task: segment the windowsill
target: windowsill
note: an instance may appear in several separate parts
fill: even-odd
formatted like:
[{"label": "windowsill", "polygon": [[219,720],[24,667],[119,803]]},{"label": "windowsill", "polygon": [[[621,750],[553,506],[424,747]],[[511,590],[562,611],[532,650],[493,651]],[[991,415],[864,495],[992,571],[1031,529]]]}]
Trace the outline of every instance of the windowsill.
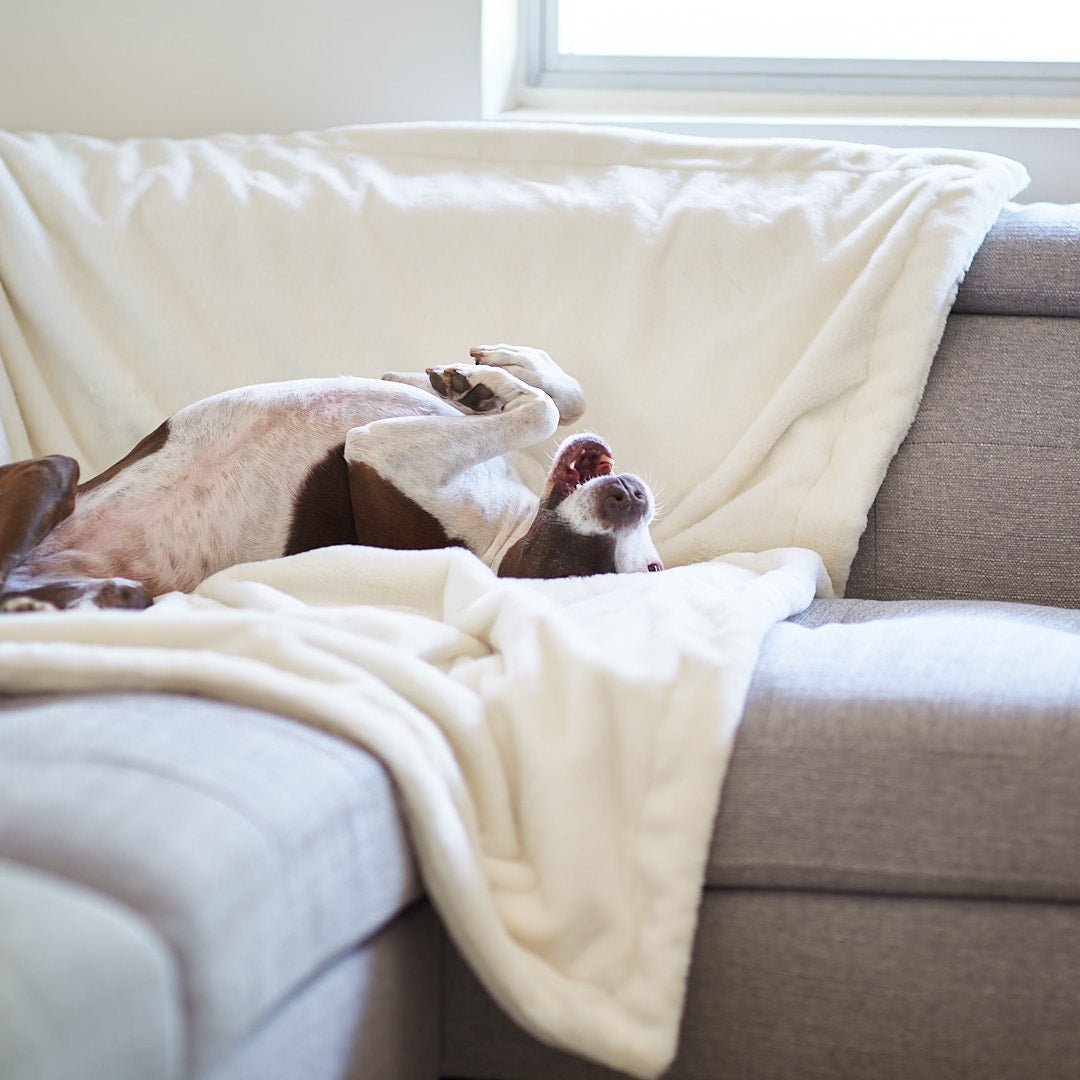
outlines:
[{"label": "windowsill", "polygon": [[761,125],[851,126],[912,127],[1028,128],[1043,129],[1080,130],[1080,118],[1052,113],[1036,114],[1027,113],[969,114],[958,112],[849,112],[789,111],[777,112],[755,111],[671,111],[665,110],[575,109],[523,106],[501,111],[490,119],[547,122],[615,124],[699,126],[703,129],[736,124]]},{"label": "windowsill", "polygon": [[685,90],[631,90],[518,88],[512,104],[501,111],[504,118],[625,122],[629,118],[653,122],[711,125],[725,123],[834,124],[911,126],[1030,127],[1080,129],[1080,98],[997,96],[993,97],[833,94],[743,94]]}]

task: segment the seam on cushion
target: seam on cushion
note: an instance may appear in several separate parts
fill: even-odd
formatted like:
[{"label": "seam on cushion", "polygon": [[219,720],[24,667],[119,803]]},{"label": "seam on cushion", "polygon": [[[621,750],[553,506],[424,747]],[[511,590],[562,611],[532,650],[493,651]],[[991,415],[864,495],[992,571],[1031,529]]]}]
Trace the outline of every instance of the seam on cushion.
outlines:
[{"label": "seam on cushion", "polygon": [[[185,1025],[184,1037],[185,1061],[188,1065],[196,1060],[194,1037],[194,1005],[192,997],[191,968],[185,961],[185,942],[195,941],[211,950],[222,933],[231,933],[229,920],[208,937],[200,933],[195,939],[182,936],[173,937],[130,901],[78,876],[63,877],[48,862],[43,866],[20,857],[5,854],[0,857],[102,895],[132,912],[146,925],[151,926],[168,948],[179,983],[178,994],[182,1002]],[[274,834],[268,834],[261,824],[228,799],[199,785],[187,783],[159,769],[147,768],[141,765],[134,767],[129,762],[104,755],[92,758],[50,758],[28,755],[16,758],[5,758],[3,764],[32,765],[48,764],[73,767],[95,766],[142,773],[208,797],[235,815],[253,830],[264,842],[279,867],[288,867],[287,849]],[[363,940],[367,940],[401,911],[423,896],[423,889],[414,884],[404,905],[388,916],[363,927]],[[241,890],[234,895],[233,910],[251,909],[253,898],[265,894],[265,881],[251,880],[247,891]]]},{"label": "seam on cushion", "polygon": [[143,762],[134,762],[115,756],[104,754],[77,757],[19,756],[6,756],[3,764],[49,765],[59,767],[99,767],[147,775],[170,782],[181,788],[203,795],[230,811],[247,824],[270,846],[279,851],[283,850],[276,837],[264,829],[263,824],[244,811],[239,804],[206,786],[183,779],[161,768],[155,768]]},{"label": "seam on cushion", "polygon": [[[887,900],[965,901],[975,902],[1055,905],[1070,908],[1077,908],[1077,896],[1066,891],[1043,895],[1038,893],[1023,895],[989,891],[985,892],[961,891],[919,891],[914,888],[904,891],[857,885],[775,885],[741,884],[711,884],[706,886],[705,892],[734,893],[744,892],[785,894],[789,893],[849,897],[861,899],[876,898]],[[753,865],[756,872],[789,871],[794,868],[820,871],[820,864],[764,863]],[[1060,881],[1046,883],[1062,887]]]},{"label": "seam on cushion", "polygon": [[[255,818],[223,793],[207,786],[193,783],[170,774],[162,769],[149,768],[142,764],[133,765],[125,760],[103,756],[88,758],[6,758],[4,764],[48,764],[64,767],[103,767],[138,773],[171,783],[184,790],[203,796],[232,813],[258,836],[279,866],[288,866],[292,849],[276,832],[268,828],[264,820]],[[388,793],[394,801],[391,815],[401,819],[393,785],[388,782]],[[411,853],[407,831],[402,823],[402,836],[405,841],[404,847]],[[252,882],[250,887],[258,893],[262,890],[262,883]]]},{"label": "seam on cushion", "polygon": [[[368,760],[393,784],[392,778],[384,763],[373,753],[361,744],[327,730],[306,724],[284,713],[244,706],[219,698],[179,691],[118,691],[103,690],[97,691],[52,694],[48,696],[0,693],[0,703],[11,701],[16,712],[20,707],[19,698],[32,697],[24,706],[28,709],[63,709],[71,703],[89,699],[103,707],[111,707],[112,702],[124,703],[146,699],[160,704],[163,712],[173,712],[174,706],[161,701],[162,696],[204,706],[223,706],[242,724],[264,725],[267,718],[278,721],[275,732],[318,752],[321,758],[330,763],[362,789],[364,779],[322,740],[331,739],[337,745],[357,752],[359,756]],[[245,709],[251,709],[252,715],[248,716]]]}]

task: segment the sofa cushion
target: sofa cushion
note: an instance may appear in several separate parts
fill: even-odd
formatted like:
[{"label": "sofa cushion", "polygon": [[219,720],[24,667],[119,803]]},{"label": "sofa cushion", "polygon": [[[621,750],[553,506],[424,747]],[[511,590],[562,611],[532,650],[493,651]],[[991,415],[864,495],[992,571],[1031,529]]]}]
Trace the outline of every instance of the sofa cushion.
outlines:
[{"label": "sofa cushion", "polygon": [[140,914],[176,954],[190,1025],[190,1057],[196,1068],[210,1061],[267,1009],[283,999],[327,960],[371,936],[420,894],[417,875],[389,780],[379,764],[354,746],[295,723],[246,708],[181,695],[113,693],[76,698],[0,698],[0,788],[5,796],[0,822],[0,856],[66,878],[111,897]]},{"label": "sofa cushion", "polygon": [[54,1080],[107,1077],[111,1080],[166,1080],[182,1075],[185,1054],[182,1003],[173,959],[164,941],[143,920],[108,898],[43,873],[0,860],[0,1057],[0,1078],[31,1077]]},{"label": "sofa cushion", "polygon": [[995,603],[959,602],[876,602],[818,601],[803,615],[779,625],[767,637],[751,687],[721,803],[708,870],[708,885],[1074,901],[1080,898],[1080,862],[1075,855],[1080,828],[1080,612]]},{"label": "sofa cushion", "polygon": [[878,492],[848,580],[846,596],[878,599],[977,598],[1080,607],[1080,450],[1080,382],[1077,378],[1077,358],[1080,354],[1080,320],[951,315],[917,415]]}]

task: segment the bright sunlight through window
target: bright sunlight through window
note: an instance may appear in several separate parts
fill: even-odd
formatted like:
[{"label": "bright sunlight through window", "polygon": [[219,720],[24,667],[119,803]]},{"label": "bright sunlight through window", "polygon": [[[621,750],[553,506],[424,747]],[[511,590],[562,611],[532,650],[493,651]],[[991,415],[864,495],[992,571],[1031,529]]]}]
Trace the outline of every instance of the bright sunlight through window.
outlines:
[{"label": "bright sunlight through window", "polygon": [[982,0],[911,0],[888,7],[863,0],[819,0],[814,4],[793,0],[733,5],[710,0],[558,0],[558,52],[571,55],[702,57],[989,61],[1022,62],[1074,62],[1080,58],[1080,5],[1059,0],[1029,0],[1020,6],[988,5]]}]

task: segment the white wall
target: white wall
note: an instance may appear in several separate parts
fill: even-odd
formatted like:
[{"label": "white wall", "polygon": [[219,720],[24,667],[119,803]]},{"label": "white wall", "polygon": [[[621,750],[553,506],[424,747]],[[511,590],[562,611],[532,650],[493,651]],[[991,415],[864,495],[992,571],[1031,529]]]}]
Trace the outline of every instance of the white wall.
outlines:
[{"label": "white wall", "polygon": [[0,127],[17,130],[73,131],[104,136],[206,134],[224,130],[282,132],[366,121],[471,118],[480,116],[480,0],[0,0]]}]

